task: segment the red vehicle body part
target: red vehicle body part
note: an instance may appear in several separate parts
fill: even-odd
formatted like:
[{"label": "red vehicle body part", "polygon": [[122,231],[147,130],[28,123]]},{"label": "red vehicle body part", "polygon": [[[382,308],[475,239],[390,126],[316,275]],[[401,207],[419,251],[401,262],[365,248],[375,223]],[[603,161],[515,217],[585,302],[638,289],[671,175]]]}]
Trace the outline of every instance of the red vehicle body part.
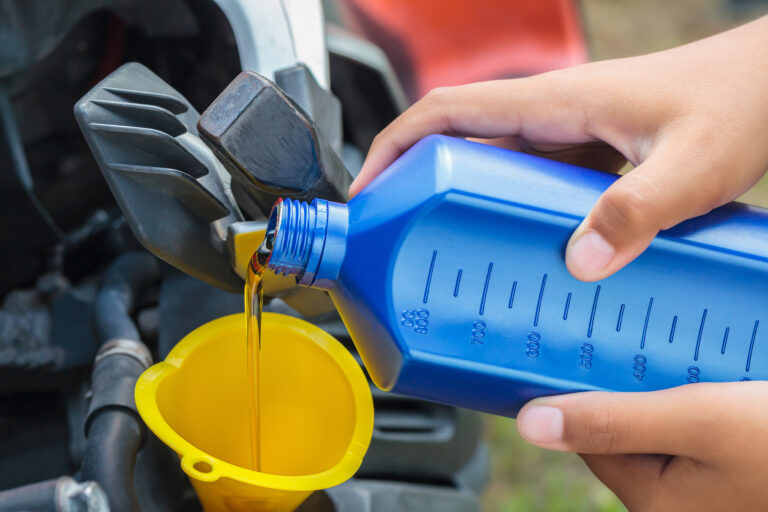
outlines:
[{"label": "red vehicle body part", "polygon": [[416,100],[435,87],[457,85],[479,81],[529,75],[587,62],[588,54],[578,2],[573,0],[410,0],[338,0],[345,25],[381,47],[390,60],[411,100]]}]

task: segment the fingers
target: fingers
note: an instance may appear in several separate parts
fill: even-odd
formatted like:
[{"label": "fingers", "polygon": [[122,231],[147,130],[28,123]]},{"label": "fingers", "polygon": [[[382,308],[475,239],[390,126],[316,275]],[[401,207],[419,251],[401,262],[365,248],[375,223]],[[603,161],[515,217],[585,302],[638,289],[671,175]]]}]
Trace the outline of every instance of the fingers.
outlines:
[{"label": "fingers", "polygon": [[522,437],[534,444],[549,449],[590,454],[657,454],[680,455],[702,460],[729,456],[734,447],[727,444],[745,438],[751,427],[768,421],[768,410],[756,396],[768,396],[768,383],[767,382],[703,383],[647,393],[616,393],[592,392],[537,399],[526,405],[519,413],[517,424]]},{"label": "fingers", "polygon": [[544,145],[527,142],[522,146],[522,151],[531,154],[578,166],[609,172],[619,172],[627,162],[627,158],[614,148],[603,142],[595,142],[572,145]]},{"label": "fingers", "polygon": [[669,228],[685,220],[703,214],[735,197],[743,185],[736,180],[728,181],[724,173],[712,168],[719,165],[720,158],[708,158],[706,154],[686,147],[684,141],[671,137],[664,140],[663,147],[656,148],[642,164],[609,187],[596,203],[589,214],[572,236],[566,250],[566,265],[573,276],[584,281],[593,281],[605,278],[622,268],[645,250],[660,230]]},{"label": "fingers", "polygon": [[455,87],[434,89],[394,121],[375,138],[360,173],[350,188],[350,197],[355,195],[387,166],[417,141],[430,134],[440,134],[484,138],[506,137],[519,135],[547,142],[579,143],[595,140],[588,132],[584,114],[585,91],[590,89],[590,74],[587,66],[582,66],[577,73],[567,70],[520,79],[484,82]]}]

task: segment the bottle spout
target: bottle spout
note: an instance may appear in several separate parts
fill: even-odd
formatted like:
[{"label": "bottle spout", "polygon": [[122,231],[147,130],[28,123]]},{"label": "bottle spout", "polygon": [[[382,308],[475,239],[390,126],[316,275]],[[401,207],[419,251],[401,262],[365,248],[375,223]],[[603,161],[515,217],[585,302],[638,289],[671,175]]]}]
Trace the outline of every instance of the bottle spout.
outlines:
[{"label": "bottle spout", "polygon": [[348,224],[348,211],[346,205],[319,199],[315,199],[312,203],[288,199],[280,199],[274,205],[267,224],[266,235],[257,253],[258,262],[278,274],[295,276],[298,284],[322,288],[326,287],[337,278],[346,250],[346,239]]}]

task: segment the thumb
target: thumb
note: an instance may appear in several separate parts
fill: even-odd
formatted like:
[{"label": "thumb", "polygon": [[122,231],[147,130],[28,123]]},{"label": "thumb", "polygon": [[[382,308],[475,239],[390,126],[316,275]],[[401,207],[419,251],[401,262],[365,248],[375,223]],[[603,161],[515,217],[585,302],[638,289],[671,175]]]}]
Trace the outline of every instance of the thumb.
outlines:
[{"label": "thumb", "polygon": [[633,260],[646,249],[660,230],[669,228],[685,220],[705,213],[731,199],[728,186],[724,186],[715,179],[719,173],[710,172],[711,166],[700,162],[692,164],[690,159],[684,158],[685,152],[679,148],[665,151],[658,150],[634,170],[620,178],[605,191],[593,207],[591,211],[571,237],[566,250],[566,264],[572,276],[584,281],[594,281],[610,276]]},{"label": "thumb", "polygon": [[661,454],[685,456],[701,460],[705,457],[712,459],[722,455],[727,439],[737,439],[750,428],[743,419],[747,408],[750,415],[760,419],[765,418],[768,408],[754,407],[755,397],[765,392],[766,386],[756,382],[701,383],[653,392],[628,393],[589,392],[536,399],[525,406],[518,415],[517,425],[522,438],[543,448],[587,454]]}]

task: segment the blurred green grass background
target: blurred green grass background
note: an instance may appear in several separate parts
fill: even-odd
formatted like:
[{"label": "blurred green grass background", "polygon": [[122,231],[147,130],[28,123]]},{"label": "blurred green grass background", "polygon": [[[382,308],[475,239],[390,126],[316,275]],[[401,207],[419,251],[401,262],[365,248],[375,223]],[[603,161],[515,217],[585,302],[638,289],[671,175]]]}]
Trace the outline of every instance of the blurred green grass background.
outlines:
[{"label": "blurred green grass background", "polygon": [[[619,500],[591,474],[581,459],[575,454],[549,452],[529,445],[518,436],[514,419],[486,416],[487,439],[491,456],[491,479],[483,498],[483,510],[490,512],[616,512],[626,510]],[[755,1],[693,0],[581,0],[582,14],[592,59],[599,60],[629,56],[661,50],[699,39],[734,27],[768,12],[768,2]],[[768,207],[768,179],[764,179],[740,200]]]},{"label": "blurred green grass background", "polygon": [[617,512],[626,510],[618,499],[590,473],[580,457],[574,454],[545,451],[527,443],[518,435],[514,419],[488,416],[486,420],[487,434],[486,438],[491,452],[491,479],[483,497],[483,509],[492,512],[578,512],[586,511],[607,512]]}]

